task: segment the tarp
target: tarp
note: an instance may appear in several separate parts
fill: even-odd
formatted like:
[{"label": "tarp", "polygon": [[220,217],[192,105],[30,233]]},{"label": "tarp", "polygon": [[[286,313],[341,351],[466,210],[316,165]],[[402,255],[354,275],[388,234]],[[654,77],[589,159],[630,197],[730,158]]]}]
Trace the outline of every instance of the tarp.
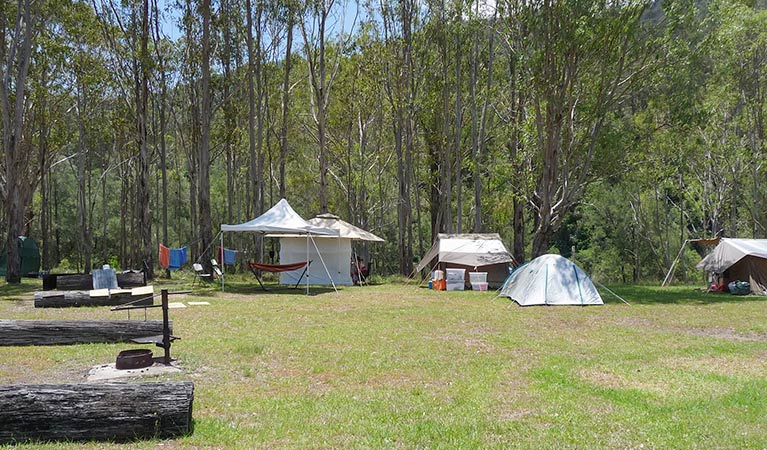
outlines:
[{"label": "tarp", "polygon": [[[385,240],[367,231],[342,220],[338,216],[331,214],[321,214],[310,220],[308,222],[315,226],[324,228],[337,230],[341,238],[356,240],[360,240],[372,242],[385,242]],[[269,237],[297,237],[292,235],[283,235],[281,236],[266,236]]]},{"label": "tarp", "polygon": [[[351,269],[351,239],[345,238],[330,238],[314,239],[317,249],[310,243],[308,253],[306,238],[298,237],[280,237],[280,245],[279,258],[280,264],[287,264],[306,261],[313,261],[307,270],[309,284],[316,285],[342,285],[349,286],[353,284],[350,273]],[[280,273],[280,284],[292,285],[297,283],[304,269],[297,270]],[[327,270],[321,264],[317,250],[321,254]]]},{"label": "tarp", "polygon": [[338,231],[326,228],[316,226],[305,220],[293,210],[286,199],[282,199],[262,215],[250,221],[239,224],[221,224],[221,230],[225,232],[237,231],[242,232],[278,233],[293,233],[319,235],[338,236]]},{"label": "tarp", "polygon": [[714,251],[702,259],[696,266],[696,268],[711,272],[722,273],[746,256],[755,256],[759,258],[767,258],[767,239],[746,239],[722,238]]},{"label": "tarp", "polygon": [[416,272],[433,266],[436,258],[436,262],[450,263],[479,268],[488,265],[513,262],[513,259],[497,233],[479,234],[444,234],[440,233],[433,246],[417,265]]},{"label": "tarp", "polygon": [[[338,230],[340,237],[319,236],[315,241],[324,259],[328,269],[327,274],[320,265],[312,264],[307,271],[311,283],[319,285],[330,285],[331,281],[338,285],[352,285],[353,281],[350,274],[352,258],[352,240],[360,240],[372,242],[384,242],[382,238],[342,220],[337,216],[330,214],[322,214],[308,221],[314,225],[319,227]],[[305,239],[301,239],[299,235],[285,234],[271,236],[280,238],[280,263],[287,263],[307,260]],[[280,273],[280,284],[295,284],[303,269],[295,271]],[[308,259],[316,262],[318,255],[314,248],[310,246]],[[331,278],[327,278],[329,273]]]},{"label": "tarp", "polygon": [[582,269],[571,261],[559,255],[548,254],[540,256],[517,268],[509,277],[504,284],[499,295],[509,297],[522,306],[541,305],[601,305],[603,302],[593,283]]},{"label": "tarp", "polygon": [[767,239],[749,239],[721,238],[719,245],[696,265],[696,268],[720,274],[722,275],[721,283],[728,284],[733,281],[746,281],[750,283],[751,291],[756,294],[767,295]]},{"label": "tarp", "polygon": [[[18,241],[18,248],[20,260],[20,275],[25,276],[39,273],[41,263],[41,259],[38,245],[34,239],[24,236],[19,236]],[[7,270],[7,253],[4,247],[0,256],[0,276],[5,277]]]}]

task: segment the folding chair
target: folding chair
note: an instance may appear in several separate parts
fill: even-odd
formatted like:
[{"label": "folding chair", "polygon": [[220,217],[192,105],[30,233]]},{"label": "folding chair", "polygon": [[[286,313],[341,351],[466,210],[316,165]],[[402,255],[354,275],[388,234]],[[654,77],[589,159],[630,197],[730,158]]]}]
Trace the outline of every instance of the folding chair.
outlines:
[{"label": "folding chair", "polygon": [[220,278],[221,279],[223,275],[221,269],[218,264],[216,259],[211,259],[211,263],[213,271],[216,277]]},{"label": "folding chair", "polygon": [[213,281],[212,275],[208,273],[204,273],[204,270],[202,265],[198,263],[194,263],[193,268],[195,272],[195,277],[193,281],[192,287],[194,287],[196,280],[199,279],[205,281],[209,283]]}]

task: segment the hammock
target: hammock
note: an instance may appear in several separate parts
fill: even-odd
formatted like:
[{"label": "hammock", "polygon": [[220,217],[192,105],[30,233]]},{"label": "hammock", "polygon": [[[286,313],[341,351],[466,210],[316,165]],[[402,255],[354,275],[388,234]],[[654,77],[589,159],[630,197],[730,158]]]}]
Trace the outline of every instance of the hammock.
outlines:
[{"label": "hammock", "polygon": [[268,264],[252,262],[248,262],[247,265],[256,278],[262,290],[267,291],[262,282],[259,275],[260,271],[275,273],[298,270],[298,269],[305,268],[298,278],[298,282],[293,287],[297,288],[312,261],[307,262],[302,262],[287,264]]}]

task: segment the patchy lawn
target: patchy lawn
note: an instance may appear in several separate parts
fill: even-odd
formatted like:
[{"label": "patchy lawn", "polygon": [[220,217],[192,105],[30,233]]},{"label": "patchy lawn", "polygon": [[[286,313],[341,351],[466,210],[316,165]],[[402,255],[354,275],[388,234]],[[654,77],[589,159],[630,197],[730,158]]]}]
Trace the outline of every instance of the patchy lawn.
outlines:
[{"label": "patchy lawn", "polygon": [[[211,304],[170,310],[178,340],[171,351],[185,371],[169,378],[195,381],[194,434],[178,440],[138,442],[113,448],[285,448],[767,448],[767,432],[764,422],[767,406],[767,298],[703,294],[692,288],[610,287],[633,305],[627,306],[604,291],[605,307],[522,307],[491,292],[437,292],[407,284],[343,288],[339,293],[313,288],[310,297],[291,289],[265,293],[241,277],[225,294],[210,286],[170,300],[175,302],[206,301]],[[118,351],[135,347],[128,344],[97,344],[53,347],[0,347],[0,384],[29,383],[80,383],[92,365],[113,361]],[[30,291],[40,286],[28,281],[23,287],[0,286],[0,319],[125,319],[128,313],[99,308],[34,309]],[[59,442],[43,448],[75,448]],[[94,442],[85,448],[108,448],[107,444]],[[130,318],[144,320],[143,312],[133,311]],[[159,319],[159,310],[150,310],[147,318]]]}]

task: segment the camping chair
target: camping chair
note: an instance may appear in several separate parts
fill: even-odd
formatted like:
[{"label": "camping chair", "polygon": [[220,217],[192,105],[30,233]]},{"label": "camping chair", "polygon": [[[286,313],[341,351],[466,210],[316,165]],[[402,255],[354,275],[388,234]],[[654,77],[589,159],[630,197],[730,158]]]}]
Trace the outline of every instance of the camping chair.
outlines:
[{"label": "camping chair", "polygon": [[213,281],[212,275],[208,273],[204,273],[204,270],[202,265],[198,263],[194,263],[193,268],[195,272],[195,277],[193,281],[192,287],[194,287],[196,280],[199,279],[205,281],[209,283]]},{"label": "camping chair", "polygon": [[301,262],[281,265],[271,264],[265,264],[253,262],[248,262],[248,267],[256,278],[263,291],[269,291],[264,286],[260,277],[259,273],[263,271],[265,272],[276,273],[297,270],[303,268],[304,269],[293,288],[297,288],[308,269],[312,261],[311,260],[307,262]]},{"label": "camping chair", "polygon": [[220,278],[221,279],[223,275],[221,269],[218,264],[216,259],[211,259],[211,263],[213,271],[216,277]]}]

